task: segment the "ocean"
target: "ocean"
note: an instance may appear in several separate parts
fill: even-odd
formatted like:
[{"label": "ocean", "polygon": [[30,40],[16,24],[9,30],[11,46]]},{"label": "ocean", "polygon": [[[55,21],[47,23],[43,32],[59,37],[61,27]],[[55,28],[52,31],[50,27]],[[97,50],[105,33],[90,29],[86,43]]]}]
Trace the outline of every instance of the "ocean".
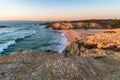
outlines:
[{"label": "ocean", "polygon": [[53,51],[60,53],[62,53],[65,48],[67,45],[67,40],[64,34],[65,34],[65,31],[57,31],[50,29],[46,29],[44,25],[39,25],[44,22],[27,21],[0,21],[0,26],[2,25],[7,26],[9,27],[4,28],[0,28],[0,54],[9,54],[16,51],[27,50],[39,50],[44,51],[48,50]]}]

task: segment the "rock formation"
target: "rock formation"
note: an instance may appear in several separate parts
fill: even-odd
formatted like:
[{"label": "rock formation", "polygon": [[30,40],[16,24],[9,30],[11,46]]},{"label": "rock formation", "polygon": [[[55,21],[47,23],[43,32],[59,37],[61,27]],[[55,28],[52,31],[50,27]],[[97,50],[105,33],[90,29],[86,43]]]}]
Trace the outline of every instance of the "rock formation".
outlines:
[{"label": "rock formation", "polygon": [[8,26],[0,26],[0,28],[6,28]]},{"label": "rock formation", "polygon": [[120,50],[120,35],[119,31],[113,30],[109,31],[107,31],[98,33],[94,35],[88,36],[84,39],[84,46],[91,48],[93,47],[94,48],[104,49],[115,50]]},{"label": "rock formation", "polygon": [[51,26],[53,26],[53,29],[62,30],[72,29],[73,27],[74,26],[70,23],[66,23],[62,22],[63,23],[55,23]]}]

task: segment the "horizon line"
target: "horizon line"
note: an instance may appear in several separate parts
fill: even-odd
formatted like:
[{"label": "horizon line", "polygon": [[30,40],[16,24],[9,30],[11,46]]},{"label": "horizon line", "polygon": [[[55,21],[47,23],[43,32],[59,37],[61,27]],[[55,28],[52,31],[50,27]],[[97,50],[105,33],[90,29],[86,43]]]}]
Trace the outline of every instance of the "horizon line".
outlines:
[{"label": "horizon line", "polygon": [[91,20],[114,20],[115,19],[120,20],[120,19],[115,18],[111,18],[105,19],[107,18],[103,19],[105,18],[101,19],[82,19],[70,20],[0,20],[1,21],[22,21],[20,22],[25,21],[32,21],[41,22],[45,22],[58,21],[78,21]]}]

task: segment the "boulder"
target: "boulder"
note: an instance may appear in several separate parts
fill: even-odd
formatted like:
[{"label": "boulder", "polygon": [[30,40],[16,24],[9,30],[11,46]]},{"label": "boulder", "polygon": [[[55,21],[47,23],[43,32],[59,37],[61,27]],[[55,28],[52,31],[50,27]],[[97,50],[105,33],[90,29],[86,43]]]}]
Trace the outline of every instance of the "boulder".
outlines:
[{"label": "boulder", "polygon": [[6,28],[8,26],[0,26],[0,28]]}]

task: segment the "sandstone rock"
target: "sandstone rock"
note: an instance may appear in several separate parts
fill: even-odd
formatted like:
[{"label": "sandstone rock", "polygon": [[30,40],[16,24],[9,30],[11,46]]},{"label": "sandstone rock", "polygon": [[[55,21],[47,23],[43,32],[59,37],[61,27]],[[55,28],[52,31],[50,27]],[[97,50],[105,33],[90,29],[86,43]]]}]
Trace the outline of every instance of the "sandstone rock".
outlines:
[{"label": "sandstone rock", "polygon": [[95,23],[91,23],[89,24],[90,28],[96,29],[103,28],[99,25],[101,24]]},{"label": "sandstone rock", "polygon": [[55,23],[54,25],[53,23],[53,28],[56,29],[60,29],[61,24],[59,23]]},{"label": "sandstone rock", "polygon": [[50,25],[54,28],[52,29],[62,30],[66,30],[74,28],[73,27],[72,23],[68,23],[67,21],[67,23],[61,22],[56,22],[58,23],[54,23]]},{"label": "sandstone rock", "polygon": [[73,24],[75,29],[79,29],[83,28],[84,24],[83,22],[77,22],[79,23],[75,23]]},{"label": "sandstone rock", "polygon": [[116,31],[104,31],[106,32],[101,32],[91,36],[86,36],[83,41],[84,42],[84,46],[87,48],[93,48],[106,49],[115,50],[119,50],[120,48],[119,49],[120,43],[120,36],[119,38],[120,34]]}]

